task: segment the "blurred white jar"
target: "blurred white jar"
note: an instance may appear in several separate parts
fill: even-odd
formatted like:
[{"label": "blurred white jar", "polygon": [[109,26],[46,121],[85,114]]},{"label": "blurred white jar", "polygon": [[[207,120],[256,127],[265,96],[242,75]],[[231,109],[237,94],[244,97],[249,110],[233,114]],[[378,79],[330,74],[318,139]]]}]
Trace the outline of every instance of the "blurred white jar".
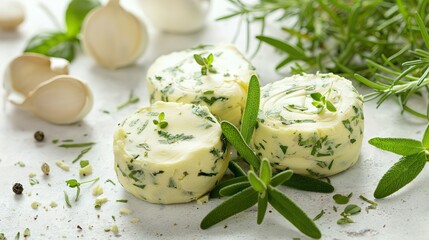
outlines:
[{"label": "blurred white jar", "polygon": [[191,33],[199,30],[204,26],[210,7],[210,0],[139,0],[141,6],[145,15],[150,19],[154,26],[164,31],[174,33]]}]

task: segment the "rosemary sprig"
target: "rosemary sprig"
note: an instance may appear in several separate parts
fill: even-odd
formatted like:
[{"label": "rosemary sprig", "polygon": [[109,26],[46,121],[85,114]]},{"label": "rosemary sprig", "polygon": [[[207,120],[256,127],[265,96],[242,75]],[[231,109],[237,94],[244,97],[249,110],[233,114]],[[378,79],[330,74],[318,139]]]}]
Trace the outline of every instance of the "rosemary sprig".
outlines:
[{"label": "rosemary sprig", "polygon": [[[417,111],[408,105],[409,97],[428,91],[429,79],[429,52],[423,49],[429,49],[429,35],[425,27],[429,23],[429,18],[420,18],[429,14],[429,5],[427,1],[381,0],[370,1],[362,0],[351,1],[343,0],[276,0],[264,1],[228,0],[233,7],[232,13],[218,19],[223,20],[239,17],[247,23],[247,39],[250,39],[250,25],[258,24],[262,27],[256,37],[259,41],[258,50],[261,43],[267,44],[282,52],[285,56],[281,62],[277,64],[276,69],[280,69],[288,67],[290,72],[295,73],[323,71],[344,75],[362,82],[376,91],[366,96],[367,100],[378,99],[378,105],[382,104],[386,99],[392,96],[397,96],[403,110],[417,117],[427,118],[428,114]],[[281,30],[285,33],[285,37],[275,38],[265,35],[266,20],[276,14]]]}]

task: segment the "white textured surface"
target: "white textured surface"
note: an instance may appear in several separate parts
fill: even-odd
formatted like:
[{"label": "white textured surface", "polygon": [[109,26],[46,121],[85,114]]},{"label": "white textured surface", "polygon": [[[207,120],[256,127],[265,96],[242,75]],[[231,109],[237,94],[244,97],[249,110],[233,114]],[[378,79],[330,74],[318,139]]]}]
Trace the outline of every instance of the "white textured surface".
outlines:
[{"label": "white textured surface", "polygon": [[[195,203],[164,206],[151,204],[138,200],[128,193],[117,183],[113,168],[112,138],[116,124],[128,114],[149,102],[144,79],[148,67],[158,55],[204,43],[231,42],[237,24],[233,21],[214,23],[213,18],[222,15],[227,7],[224,1],[214,1],[209,23],[203,31],[190,35],[163,34],[150,29],[151,36],[147,52],[134,66],[114,71],[99,67],[86,55],[80,53],[71,66],[71,74],[86,80],[94,92],[95,104],[93,110],[82,123],[69,126],[52,125],[29,114],[18,110],[8,103],[0,118],[0,171],[0,230],[10,239],[27,227],[31,230],[31,239],[117,239],[110,233],[103,232],[114,224],[118,225],[121,239],[290,239],[294,237],[306,238],[275,212],[269,212],[262,226],[256,225],[256,207],[204,231],[199,229],[199,224],[203,216],[222,201],[212,200],[203,206]],[[343,226],[337,225],[336,220],[341,217],[331,209],[333,205],[332,194],[309,193],[283,188],[289,197],[296,201],[311,216],[315,216],[323,209],[327,212],[317,223],[326,239],[428,239],[429,207],[428,169],[424,169],[418,178],[410,185],[387,199],[380,200],[377,210],[364,211],[352,217],[356,223]],[[352,202],[364,208],[367,204],[357,198],[361,194],[371,197],[377,183],[383,174],[399,157],[376,149],[367,144],[367,140],[376,136],[390,136],[420,138],[426,123],[399,114],[399,107],[393,101],[384,103],[377,111],[374,102],[365,103],[365,128],[363,148],[359,162],[349,170],[331,178],[337,193],[347,194],[353,192]],[[78,177],[78,164],[72,165],[70,172],[64,172],[55,165],[56,160],[62,159],[69,163],[78,155],[80,149],[62,149],[52,144],[51,140],[56,138],[98,142],[85,157],[93,164],[94,173],[88,178],[99,177],[104,190],[104,196],[110,200],[97,211],[93,206],[95,198],[91,193],[93,185],[83,185],[79,201],[70,208],[65,207],[63,190],[73,197],[76,190],[67,188],[64,180]],[[21,52],[29,38],[37,32],[54,29],[52,22],[37,5],[37,1],[26,1],[27,19],[16,33],[0,32],[0,72],[4,72],[7,63]],[[273,71],[274,65],[279,58],[270,47],[263,47],[260,53],[253,61],[264,83],[280,79],[284,76]],[[115,110],[116,106],[126,100],[131,89],[142,98],[141,102],[119,111]],[[61,20],[66,1],[44,1],[57,18]],[[23,196],[15,196],[11,189],[15,182],[23,183],[25,190]],[[37,130],[45,131],[46,141],[40,144],[34,141],[33,133]],[[51,165],[51,173],[48,177],[42,176],[40,165],[45,161]],[[29,186],[28,174],[35,172],[40,184]],[[133,214],[124,217],[118,213],[121,206],[133,210]],[[29,207],[34,200],[42,204],[37,211]],[[245,50],[244,37],[237,41],[238,49]],[[124,0],[123,4],[130,8],[137,5],[134,1]],[[60,205],[53,209],[48,206],[51,201],[55,201]],[[135,224],[129,223],[132,217],[140,218],[140,222]],[[276,25],[269,25],[268,32],[276,32]],[[19,160],[27,165],[23,168],[14,165]],[[128,203],[116,203],[115,199],[129,199]],[[103,183],[109,178],[118,184]],[[109,110],[112,114],[105,114],[101,110]],[[78,231],[77,224],[84,229]],[[116,217],[116,222],[112,220],[112,215]],[[137,7],[133,11],[140,12]],[[338,205],[340,211],[344,208]]]}]

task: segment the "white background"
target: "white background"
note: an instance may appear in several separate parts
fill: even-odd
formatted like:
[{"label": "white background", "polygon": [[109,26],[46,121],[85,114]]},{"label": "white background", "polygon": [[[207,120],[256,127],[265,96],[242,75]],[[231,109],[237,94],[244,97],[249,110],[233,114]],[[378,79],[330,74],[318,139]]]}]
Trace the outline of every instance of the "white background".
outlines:
[{"label": "white background", "polygon": [[[200,230],[199,224],[203,216],[222,201],[212,200],[203,206],[195,203],[162,206],[146,203],[125,192],[117,181],[113,168],[112,135],[117,123],[127,115],[140,107],[149,104],[145,81],[146,71],[155,58],[162,54],[195,46],[201,43],[231,42],[236,29],[236,21],[215,22],[215,18],[228,13],[226,1],[214,0],[206,27],[202,31],[189,35],[177,35],[161,33],[149,26],[150,40],[147,50],[135,65],[115,71],[99,67],[87,56],[80,51],[69,69],[71,74],[88,82],[94,94],[95,104],[89,115],[80,123],[67,126],[59,126],[48,123],[28,113],[17,110],[8,102],[0,117],[0,230],[10,239],[28,227],[31,231],[31,239],[197,239],[279,239],[306,238],[275,211],[268,212],[265,221],[259,227],[256,223],[256,207],[227,220],[207,230]],[[359,162],[349,170],[330,179],[337,190],[331,194],[311,193],[282,188],[287,195],[298,203],[312,218],[323,209],[326,213],[322,218],[316,221],[325,239],[429,239],[429,204],[428,169],[424,169],[414,182],[389,198],[380,201],[377,210],[363,211],[351,218],[357,223],[341,226],[336,224],[344,207],[335,204],[331,197],[336,193],[347,194],[354,192],[351,202],[364,208],[369,205],[357,197],[362,194],[371,199],[377,183],[383,174],[399,157],[372,147],[366,142],[373,137],[404,137],[420,139],[425,127],[425,121],[406,116],[401,116],[399,107],[392,101],[388,101],[376,110],[374,101],[365,104],[365,127],[363,148]],[[76,190],[67,188],[65,180],[72,178],[80,179],[78,174],[79,164],[72,165],[68,173],[55,166],[56,159],[71,163],[81,149],[62,149],[51,143],[52,139],[73,139],[77,142],[93,141],[97,143],[85,157],[94,166],[94,173],[85,179],[100,177],[99,183],[104,189],[104,195],[110,200],[98,210],[94,209],[95,198],[91,193],[94,185],[83,185],[80,199],[76,204],[73,199]],[[4,72],[9,61],[21,53],[30,37],[42,31],[54,30],[55,26],[38,5],[38,1],[25,1],[27,19],[17,32],[0,32],[0,72]],[[272,48],[265,46],[252,61],[261,77],[263,83],[279,80],[288,74],[275,72],[274,67],[281,58]],[[67,1],[61,0],[51,1],[42,1],[62,24]],[[116,112],[116,106],[127,100],[131,88],[142,101]],[[123,5],[141,17],[142,11],[134,0],[122,0]],[[23,183],[25,189],[23,195],[17,197],[11,190],[15,182]],[[43,130],[47,139],[42,143],[35,142],[33,135],[36,130]],[[43,176],[40,167],[44,161],[50,164],[52,173],[48,176]],[[119,237],[103,230],[117,224],[120,230]],[[63,191],[67,191],[72,201],[72,209],[65,206]],[[118,213],[121,206],[133,210],[133,214],[124,217]],[[40,184],[29,186],[29,173],[35,173]],[[245,41],[242,35],[235,43],[239,49],[245,53]],[[272,23],[267,26],[269,33],[276,35],[280,26]],[[42,204],[37,211],[29,207],[34,200]],[[51,200],[60,204],[56,209],[48,207]],[[129,222],[134,217],[140,218],[141,222],[134,224]],[[14,165],[20,160],[27,165],[22,168]],[[128,203],[116,203],[116,199],[128,199]],[[105,179],[112,179],[116,184],[105,183]],[[363,94],[369,89],[357,86]],[[102,110],[108,110],[112,114],[104,114]],[[339,212],[332,211],[334,204]],[[5,102],[1,99],[0,106]],[[84,229],[78,230],[77,225]]]}]

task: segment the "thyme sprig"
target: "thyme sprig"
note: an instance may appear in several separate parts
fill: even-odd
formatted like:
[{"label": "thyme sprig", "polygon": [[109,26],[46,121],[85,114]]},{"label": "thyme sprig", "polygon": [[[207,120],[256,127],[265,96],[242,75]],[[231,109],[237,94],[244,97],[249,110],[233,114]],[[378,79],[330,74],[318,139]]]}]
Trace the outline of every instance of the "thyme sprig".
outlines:
[{"label": "thyme sprig", "polygon": [[201,66],[201,74],[203,75],[207,75],[207,72],[212,73],[217,73],[216,69],[214,68],[212,64],[214,60],[214,57],[212,53],[210,53],[207,58],[203,57],[200,53],[200,55],[196,54],[193,55],[194,59],[195,60],[197,64]]},{"label": "thyme sprig", "polygon": [[[85,184],[98,181],[99,179],[99,177],[96,178],[91,180],[90,180],[82,182],[78,182],[76,179],[70,179],[65,181],[68,187],[69,186],[71,188],[76,188],[77,190],[75,200],[76,203],[78,200],[78,198],[80,194],[80,186],[83,184]],[[68,199],[68,196],[66,196],[66,203]],[[69,205],[69,203],[66,204]]]}]

